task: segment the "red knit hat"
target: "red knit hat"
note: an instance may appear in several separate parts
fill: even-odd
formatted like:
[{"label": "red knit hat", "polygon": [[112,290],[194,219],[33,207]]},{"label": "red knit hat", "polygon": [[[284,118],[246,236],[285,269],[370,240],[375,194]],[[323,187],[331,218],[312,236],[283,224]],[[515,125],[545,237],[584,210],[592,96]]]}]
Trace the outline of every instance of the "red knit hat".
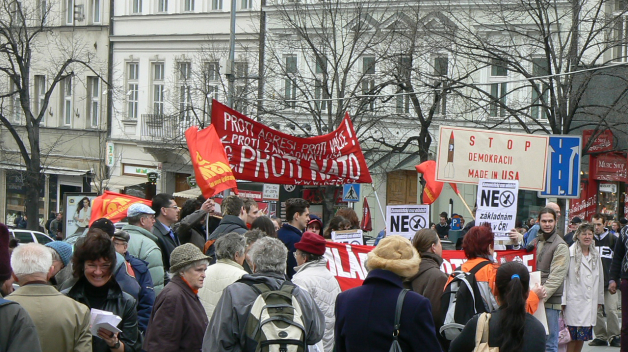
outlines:
[{"label": "red knit hat", "polygon": [[6,281],[10,278],[12,273],[12,269],[10,263],[9,245],[10,235],[8,229],[4,224],[0,223],[0,282]]},{"label": "red knit hat", "polygon": [[294,245],[296,249],[309,253],[317,255],[322,255],[325,253],[326,245],[326,241],[323,237],[312,232],[307,231],[303,234],[300,241]]}]

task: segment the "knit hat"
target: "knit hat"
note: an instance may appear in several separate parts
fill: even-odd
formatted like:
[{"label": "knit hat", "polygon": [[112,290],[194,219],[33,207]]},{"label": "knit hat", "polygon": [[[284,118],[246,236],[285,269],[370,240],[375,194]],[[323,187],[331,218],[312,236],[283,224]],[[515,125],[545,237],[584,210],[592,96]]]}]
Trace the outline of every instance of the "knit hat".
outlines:
[{"label": "knit hat", "polygon": [[378,269],[382,269],[390,271],[403,278],[408,278],[414,276],[418,271],[421,260],[419,254],[408,239],[401,236],[394,235],[383,238],[372,251],[368,253],[366,265],[368,270]]},{"label": "knit hat", "polygon": [[300,241],[294,245],[295,248],[305,252],[317,255],[322,255],[325,253],[326,245],[326,241],[323,237],[312,232],[307,231],[303,234]]},{"label": "knit hat", "polygon": [[10,278],[12,273],[12,269],[10,264],[9,243],[10,235],[7,226],[1,223],[0,224],[0,282],[6,281]]},{"label": "knit hat", "polygon": [[102,230],[106,233],[112,238],[114,234],[116,229],[112,221],[106,218],[100,218],[93,222],[90,228],[96,228]]},{"label": "knit hat", "polygon": [[150,215],[155,214],[155,211],[150,207],[143,203],[138,202],[133,204],[128,208],[127,213],[127,217],[135,217],[144,214],[148,214]]},{"label": "knit hat", "polygon": [[54,241],[46,244],[44,245],[51,248],[55,250],[59,255],[63,263],[64,267],[67,266],[71,259],[72,255],[72,245],[66,242],[60,241]]},{"label": "knit hat", "polygon": [[180,269],[191,263],[202,260],[208,260],[209,262],[210,257],[204,255],[198,247],[191,243],[187,243],[182,245],[175,248],[172,252],[170,256],[170,273],[176,273]]}]

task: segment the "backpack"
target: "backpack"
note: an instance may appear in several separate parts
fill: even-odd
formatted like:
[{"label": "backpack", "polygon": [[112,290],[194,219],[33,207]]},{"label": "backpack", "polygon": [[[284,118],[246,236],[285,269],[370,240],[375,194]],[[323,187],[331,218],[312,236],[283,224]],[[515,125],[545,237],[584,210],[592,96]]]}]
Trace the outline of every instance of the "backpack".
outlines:
[{"label": "backpack", "polygon": [[306,334],[301,307],[298,301],[292,294],[296,286],[290,281],[284,281],[278,290],[271,290],[266,284],[253,281],[244,278],[237,281],[248,284],[258,295],[251,307],[245,326],[245,335],[248,341],[256,341],[255,352],[307,352]]},{"label": "backpack", "polygon": [[458,336],[468,321],[476,314],[481,313],[489,312],[488,305],[476,280],[475,275],[479,270],[490,263],[490,261],[485,261],[475,266],[470,272],[465,272],[461,270],[454,271],[450,276],[452,280],[446,287],[441,299],[441,316],[443,324],[439,332],[446,339],[451,341]]}]

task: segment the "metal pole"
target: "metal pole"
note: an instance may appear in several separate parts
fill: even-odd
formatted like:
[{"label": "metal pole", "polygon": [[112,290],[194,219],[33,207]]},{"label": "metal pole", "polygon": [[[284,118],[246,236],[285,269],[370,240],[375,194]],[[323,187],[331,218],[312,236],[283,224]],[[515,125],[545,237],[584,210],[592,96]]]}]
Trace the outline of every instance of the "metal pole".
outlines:
[{"label": "metal pole", "polygon": [[373,184],[371,184],[371,186],[374,192],[380,211],[381,214],[385,224],[385,227],[388,228],[388,225],[386,220],[386,216],[384,212],[383,211],[382,206],[380,201],[376,190]]},{"label": "metal pole", "polygon": [[235,87],[235,74],[234,70],[235,50],[235,41],[236,19],[236,0],[232,0],[231,4],[230,25],[230,37],[229,58],[227,62],[226,74],[228,81],[228,94],[227,105],[231,108],[233,108],[233,104]]}]

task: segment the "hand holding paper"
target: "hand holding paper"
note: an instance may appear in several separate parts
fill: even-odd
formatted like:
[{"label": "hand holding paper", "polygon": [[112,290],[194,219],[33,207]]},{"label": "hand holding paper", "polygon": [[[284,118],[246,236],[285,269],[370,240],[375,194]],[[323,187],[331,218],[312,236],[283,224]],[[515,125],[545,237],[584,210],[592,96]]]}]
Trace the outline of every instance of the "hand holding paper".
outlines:
[{"label": "hand holding paper", "polygon": [[101,328],[105,329],[113,333],[118,333],[122,331],[116,327],[121,322],[121,318],[111,312],[95,309],[91,309],[90,330],[93,336],[98,336],[98,329]]}]

